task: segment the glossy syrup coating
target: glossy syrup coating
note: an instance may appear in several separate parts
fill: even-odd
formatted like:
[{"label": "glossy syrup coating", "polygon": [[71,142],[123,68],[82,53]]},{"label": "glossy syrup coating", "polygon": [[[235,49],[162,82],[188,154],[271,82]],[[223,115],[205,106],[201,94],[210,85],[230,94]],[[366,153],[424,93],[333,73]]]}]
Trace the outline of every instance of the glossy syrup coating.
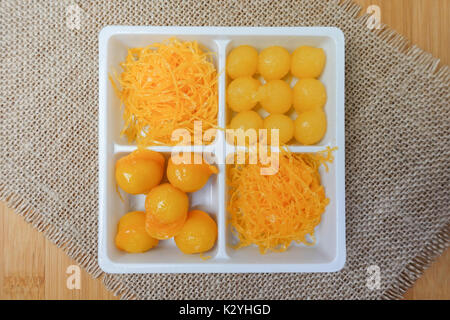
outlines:
[{"label": "glossy syrup coating", "polygon": [[162,223],[167,224],[175,222],[185,218],[188,211],[189,203],[188,196],[182,191],[168,183],[164,183],[152,189],[148,194],[145,201],[145,206],[146,212],[154,217],[158,221]]},{"label": "glossy syrup coating", "polygon": [[149,150],[137,150],[121,158],[116,162],[115,169],[115,176],[116,182],[121,189],[130,194],[143,194],[147,193],[161,182],[164,171],[164,158],[160,153]]},{"label": "glossy syrup coating", "polygon": [[180,232],[176,235],[174,239],[177,246],[183,253],[188,254],[202,253],[211,249],[214,245],[216,241],[218,232],[217,231],[217,224],[206,212],[198,210],[189,211],[188,217]]},{"label": "glossy syrup coating", "polygon": [[189,206],[189,199],[185,193],[168,183],[164,183],[152,189],[148,194],[146,198],[145,205],[146,212],[145,229],[149,235],[157,239],[162,240],[168,239],[176,235],[181,229],[186,219]]},{"label": "glossy syrup coating", "polygon": [[217,174],[218,172],[217,168],[205,162],[205,160],[201,157],[202,163],[195,163],[193,153],[188,157],[188,161],[174,161],[171,156],[168,162],[167,171],[167,177],[170,183],[177,188],[185,192],[195,192],[201,189],[208,181],[212,174]]},{"label": "glossy syrup coating", "polygon": [[178,234],[183,226],[187,218],[187,214],[179,219],[173,222],[169,223],[163,223],[158,220],[155,216],[148,212],[146,212],[145,229],[148,234],[155,239],[164,240],[171,238]]},{"label": "glossy syrup coating", "polygon": [[158,240],[150,236],[145,229],[145,222],[146,216],[144,211],[134,211],[126,214],[119,220],[115,242],[117,248],[130,253],[140,253],[145,252],[156,246],[158,244]]}]

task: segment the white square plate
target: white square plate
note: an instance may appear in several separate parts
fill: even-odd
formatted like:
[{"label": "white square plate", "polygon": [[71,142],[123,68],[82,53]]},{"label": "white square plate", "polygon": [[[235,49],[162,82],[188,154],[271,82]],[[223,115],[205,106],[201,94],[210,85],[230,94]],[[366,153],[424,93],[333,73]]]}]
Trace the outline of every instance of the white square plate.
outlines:
[{"label": "white square plate", "polygon": [[[344,82],[345,74],[344,63],[344,35],[339,29],[330,27],[149,27],[109,26],[102,29],[99,36],[99,227],[98,255],[100,268],[109,273],[182,273],[227,272],[332,272],[340,270],[344,266],[346,257],[345,238],[345,150],[344,127]],[[227,144],[223,132],[219,129],[215,142],[206,146],[195,146],[189,151],[212,152],[218,159],[219,174],[211,178],[207,185],[200,190],[189,195],[191,208],[202,209],[211,214],[218,224],[218,239],[214,248],[206,254],[212,257],[204,262],[198,255],[185,255],[178,250],[173,239],[161,241],[157,248],[141,254],[128,254],[117,249],[114,243],[117,224],[121,216],[130,211],[144,210],[145,196],[125,195],[123,203],[119,198],[115,188],[114,166],[117,159],[136,149],[136,145],[131,145],[119,134],[123,125],[121,106],[108,79],[108,74],[115,70],[119,71],[119,63],[125,59],[128,48],[145,46],[172,37],[189,41],[195,40],[216,53],[215,62],[219,75],[219,102],[218,125],[224,128],[229,117],[225,101],[225,63],[227,54],[233,47],[243,44],[251,45],[260,50],[271,45],[281,45],[291,52],[300,45],[307,45],[324,48],[328,60],[320,79],[326,87],[328,98],[325,108],[328,125],[326,135],[319,144],[312,146],[290,145],[290,151],[298,153],[304,153],[320,151],[327,147],[339,147],[334,153],[335,159],[327,172],[321,167],[320,172],[326,194],[330,201],[315,232],[317,241],[314,246],[292,245],[286,252],[261,255],[256,246],[234,250],[228,245],[235,240],[226,224],[226,210],[225,155],[235,150]],[[174,147],[156,146],[148,148],[162,153],[168,158]]]}]

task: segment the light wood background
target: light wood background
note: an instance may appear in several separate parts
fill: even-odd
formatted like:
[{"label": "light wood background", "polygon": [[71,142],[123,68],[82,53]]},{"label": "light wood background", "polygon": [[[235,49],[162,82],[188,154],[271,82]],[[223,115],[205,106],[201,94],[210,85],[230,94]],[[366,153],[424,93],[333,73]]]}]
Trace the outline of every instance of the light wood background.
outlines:
[{"label": "light wood background", "polygon": [[[67,267],[76,263],[65,255],[63,251],[59,249],[17,215],[0,201],[0,299],[117,299],[104,288],[101,279],[93,279],[85,272],[81,270],[81,289],[68,290],[66,283],[68,277],[66,273]],[[364,12],[369,5],[378,5],[381,10],[381,21],[387,24],[423,49],[430,52],[436,57],[441,59],[442,64],[449,64],[450,60],[449,41],[450,37],[450,0],[356,0],[363,8]],[[425,273],[405,295],[405,299],[450,299],[450,287],[449,283],[450,265],[450,250],[447,250]]]}]

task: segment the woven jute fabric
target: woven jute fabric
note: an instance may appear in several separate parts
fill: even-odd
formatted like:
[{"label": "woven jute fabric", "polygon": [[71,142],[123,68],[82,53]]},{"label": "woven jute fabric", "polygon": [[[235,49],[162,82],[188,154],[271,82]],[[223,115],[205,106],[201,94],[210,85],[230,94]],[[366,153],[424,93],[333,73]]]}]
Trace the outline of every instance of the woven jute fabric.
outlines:
[{"label": "woven jute fabric", "polygon": [[[360,14],[360,8],[351,2],[313,0],[293,1],[213,1],[199,0],[177,1],[69,1],[17,1],[1,0],[0,5],[0,107],[0,198],[59,246],[95,277],[103,275],[105,285],[123,298],[159,299],[198,298],[238,299],[242,298],[299,299],[399,298],[420,275],[433,259],[450,245],[450,71],[448,67],[437,67],[439,62],[387,28],[371,30],[366,24],[368,17]],[[346,38],[346,218],[347,262],[343,271],[327,274],[144,274],[116,275],[103,274],[97,263],[98,175],[98,32],[107,25],[276,26],[336,26],[342,29]],[[380,287],[369,285],[378,267],[380,272]]]}]

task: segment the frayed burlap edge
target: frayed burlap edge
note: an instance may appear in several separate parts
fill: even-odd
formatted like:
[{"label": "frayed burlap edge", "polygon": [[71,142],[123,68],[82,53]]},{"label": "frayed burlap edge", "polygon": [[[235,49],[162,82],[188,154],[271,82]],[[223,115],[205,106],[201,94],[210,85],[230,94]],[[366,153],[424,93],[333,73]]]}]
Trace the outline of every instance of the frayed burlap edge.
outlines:
[{"label": "frayed burlap edge", "polygon": [[104,277],[103,279],[103,283],[104,283],[106,289],[110,291],[116,296],[120,297],[121,300],[136,300],[137,298],[133,292],[126,287],[124,283],[119,280],[121,279],[114,278],[114,279],[110,277],[108,278]]},{"label": "frayed burlap edge", "polygon": [[386,292],[382,295],[381,299],[402,299],[407,290],[414,285],[414,284],[421,276],[428,267],[449,247],[450,237],[450,224],[447,224],[429,243],[425,245],[421,253],[417,256],[408,264],[406,266],[397,279]]},{"label": "frayed burlap edge", "polygon": [[49,240],[59,248],[63,250],[69,257],[73,259],[88,273],[95,278],[99,277],[104,273],[100,268],[96,259],[91,257],[87,254],[83,254],[83,248],[76,243],[74,243],[72,239],[68,238],[53,225],[46,221],[45,216],[34,212],[33,209],[22,201],[16,196],[12,195],[8,195],[5,191],[3,183],[0,187],[0,200],[5,202],[7,208],[14,210],[14,212],[21,216],[36,229],[44,234],[47,239]]},{"label": "frayed burlap edge", "polygon": [[[6,206],[21,216],[48,239],[73,259],[93,277],[97,278],[105,274],[100,268],[96,259],[83,254],[83,248],[67,237],[47,221],[44,216],[34,212],[32,208],[11,193],[6,192],[4,182],[0,186],[0,200],[6,202]],[[423,249],[420,254],[411,260],[391,286],[381,297],[381,299],[401,299],[406,292],[433,262],[438,257],[450,246],[450,224],[447,224]],[[416,64],[416,69],[435,74],[436,79],[440,81],[450,81],[450,67],[442,66],[437,70],[440,60],[434,57],[429,53],[411,44],[408,40],[386,25],[382,25],[380,29],[373,30],[380,40],[384,41],[394,49],[402,52]],[[137,299],[130,289],[118,278],[104,278],[102,280],[106,288],[121,299]],[[338,5],[351,17],[357,20],[358,24],[366,25],[369,15],[365,14],[358,18],[362,7],[351,0],[346,0]]]}]

